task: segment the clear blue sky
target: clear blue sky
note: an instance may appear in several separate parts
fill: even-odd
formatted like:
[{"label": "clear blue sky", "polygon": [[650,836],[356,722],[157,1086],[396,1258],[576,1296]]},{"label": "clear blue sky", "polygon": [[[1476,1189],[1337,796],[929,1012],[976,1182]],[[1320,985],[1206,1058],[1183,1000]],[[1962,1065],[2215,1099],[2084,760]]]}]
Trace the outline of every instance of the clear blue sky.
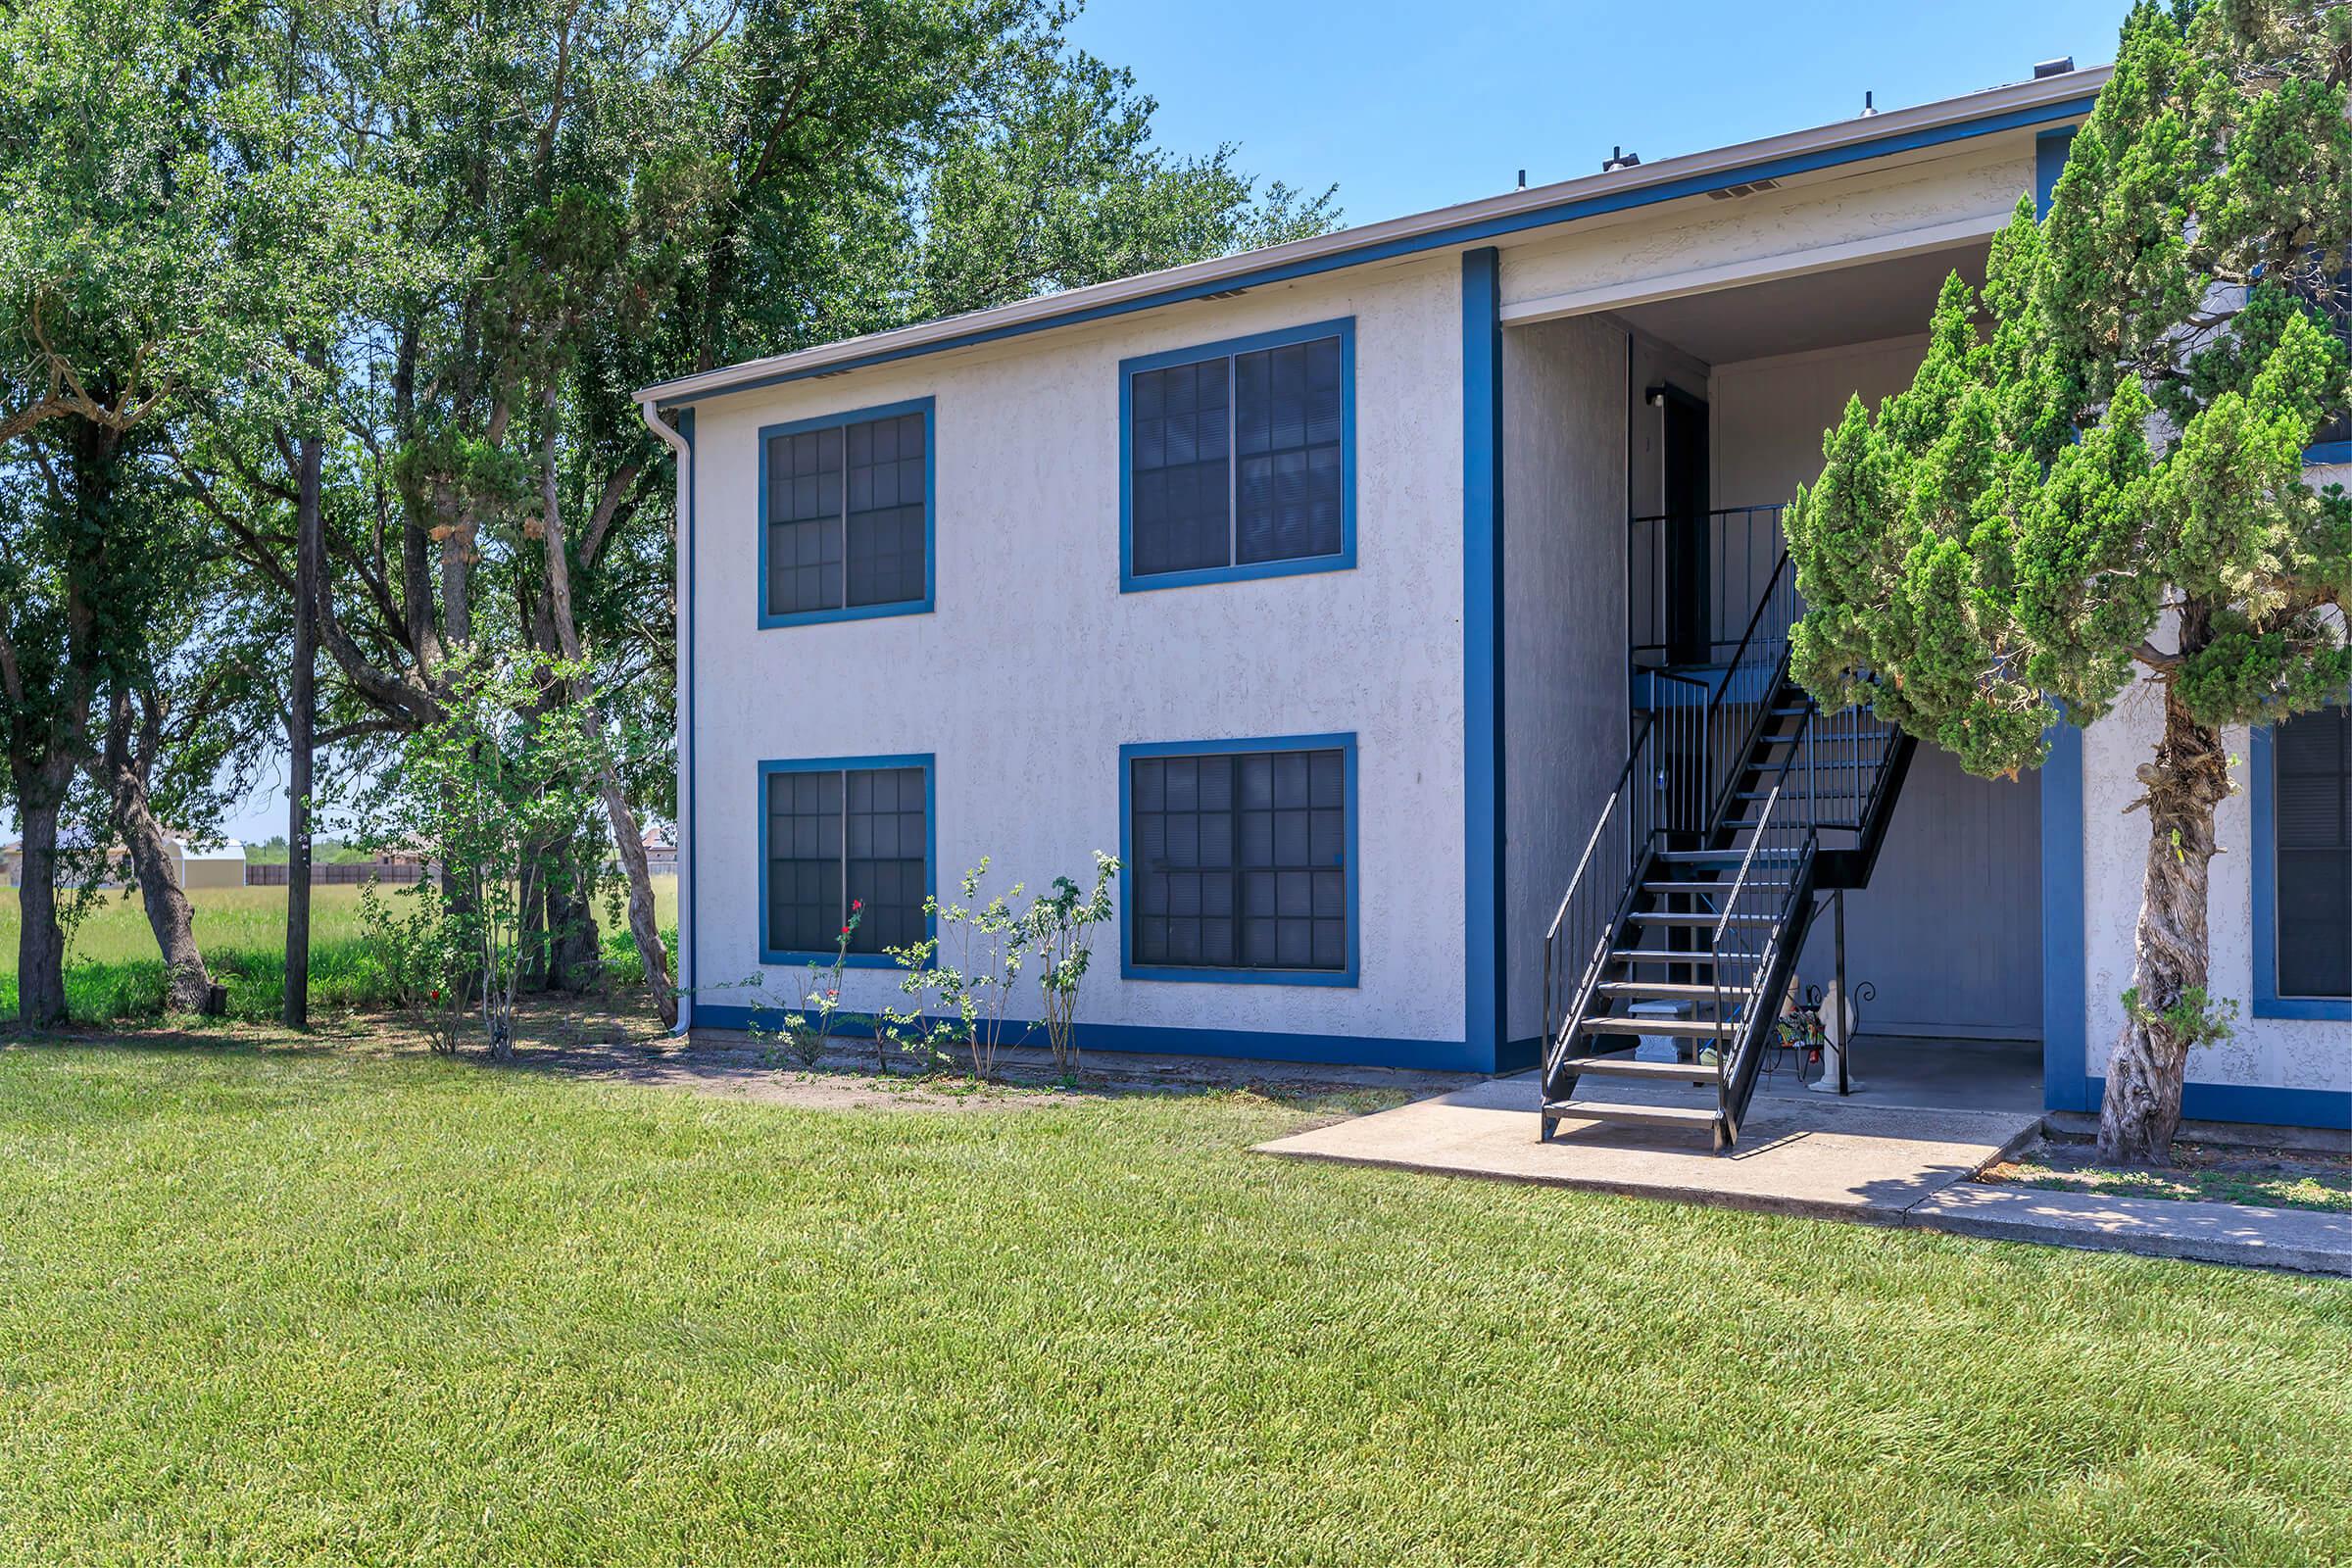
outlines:
[{"label": "clear blue sky", "polygon": [[[1834,121],[1859,112],[1866,89],[1887,110],[2028,77],[2034,62],[2069,54],[2084,66],[2111,60],[2124,0],[1982,0],[1970,5],[1839,1],[1792,11],[1722,3],[1544,5],[1526,0],[1439,5],[1235,0],[1094,0],[1072,28],[1082,47],[1133,70],[1158,103],[1158,140],[1175,152],[1203,152],[1226,140],[1240,144],[1242,168],[1314,188],[1336,181],[1348,222],[1358,224],[1508,190],[1523,167],[1532,184],[1592,173],[1615,144],[1653,160]],[[271,775],[226,825],[233,836],[257,839],[284,831],[283,778]]]},{"label": "clear blue sky", "polygon": [[1722,3],[1543,4],[1528,0],[1443,4],[1272,0],[1092,0],[1072,29],[1078,43],[1109,62],[1129,66],[1157,102],[1160,142],[1182,152],[1239,142],[1243,169],[1316,188],[1337,180],[1348,222],[1368,222],[1508,190],[1523,167],[1532,185],[1595,172],[1614,144],[1655,159],[1836,121],[1860,111],[1866,89],[1887,110],[2029,77],[2034,62],[2070,54],[2083,66],[2111,61],[2125,0],[1886,0],[1775,7]]}]

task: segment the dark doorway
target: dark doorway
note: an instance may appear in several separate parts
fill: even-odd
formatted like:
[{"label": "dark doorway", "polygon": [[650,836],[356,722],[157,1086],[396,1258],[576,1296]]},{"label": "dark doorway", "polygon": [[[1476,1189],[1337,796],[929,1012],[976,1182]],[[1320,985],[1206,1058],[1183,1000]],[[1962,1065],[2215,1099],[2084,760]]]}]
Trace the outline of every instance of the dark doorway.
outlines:
[{"label": "dark doorway", "polygon": [[1710,483],[1709,412],[1706,402],[1668,384],[1655,390],[1662,412],[1662,495],[1666,528],[1665,559],[1668,662],[1677,665],[1701,665],[1711,662],[1712,634],[1709,519]]}]

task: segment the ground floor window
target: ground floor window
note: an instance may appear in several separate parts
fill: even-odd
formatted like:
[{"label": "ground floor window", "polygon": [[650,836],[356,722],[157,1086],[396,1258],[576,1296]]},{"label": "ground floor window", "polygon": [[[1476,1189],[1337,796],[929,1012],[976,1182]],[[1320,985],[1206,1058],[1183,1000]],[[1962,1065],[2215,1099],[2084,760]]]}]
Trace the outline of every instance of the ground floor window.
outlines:
[{"label": "ground floor window", "polygon": [[887,950],[922,940],[930,930],[922,906],[933,888],[931,758],[919,756],[760,763],[761,961],[786,962],[832,955],[855,906],[859,917],[851,941],[852,962],[888,964]]},{"label": "ground floor window", "polygon": [[2302,714],[2271,728],[2270,820],[2271,909],[2265,911],[2275,922],[2275,981],[2278,998],[2352,999],[2352,707],[2340,706]]},{"label": "ground floor window", "polygon": [[1123,970],[1129,977],[1334,984],[1353,984],[1356,965],[1354,844],[1354,744],[1351,735],[1262,741],[1153,744],[1123,748],[1125,872]]}]

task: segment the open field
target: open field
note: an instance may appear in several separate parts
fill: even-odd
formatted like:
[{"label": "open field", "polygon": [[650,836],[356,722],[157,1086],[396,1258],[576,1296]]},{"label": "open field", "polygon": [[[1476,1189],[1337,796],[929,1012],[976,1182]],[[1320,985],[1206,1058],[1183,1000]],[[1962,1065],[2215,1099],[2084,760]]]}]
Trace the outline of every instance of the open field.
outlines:
[{"label": "open field", "polygon": [[2304,1563],[2331,1559],[2352,1531],[2342,1456],[2352,1449],[2352,1285],[1269,1158],[1247,1152],[1314,1113],[1246,1094],[1157,1095],[964,1111],[789,1109],[396,1053],[150,1044],[0,1048],[1,1563]]},{"label": "open field", "polygon": [[[76,930],[68,956],[68,999],[74,1020],[88,1023],[160,1014],[164,969],[135,890],[112,890]],[[243,1018],[276,1017],[283,993],[286,889],[249,887],[194,891],[197,938],[216,980],[228,987],[230,1015]],[[386,1004],[382,970],[363,940],[359,887],[323,886],[312,889],[311,997],[314,1009],[368,1008]],[[0,1016],[14,1015],[19,923],[16,889],[0,887]],[[599,922],[608,963],[618,983],[635,983],[643,974],[623,921],[608,920],[600,907]],[[677,879],[662,876],[655,881],[660,921],[674,945]],[[396,890],[386,887],[382,894],[397,910]]]}]

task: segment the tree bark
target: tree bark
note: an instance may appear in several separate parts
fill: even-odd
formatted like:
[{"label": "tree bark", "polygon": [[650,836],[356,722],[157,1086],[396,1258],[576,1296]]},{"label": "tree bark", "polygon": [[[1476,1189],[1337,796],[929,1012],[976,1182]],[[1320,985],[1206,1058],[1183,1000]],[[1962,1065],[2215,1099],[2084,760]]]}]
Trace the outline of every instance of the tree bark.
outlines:
[{"label": "tree bark", "polygon": [[150,808],[145,770],[134,759],[128,740],[133,709],[127,692],[118,688],[112,698],[105,752],[96,768],[99,783],[108,791],[117,829],[125,843],[140,886],[143,906],[167,970],[166,1007],[174,1012],[201,1012],[208,1004],[212,983],[194,935],[192,906],[172,868],[166,838]]},{"label": "tree bark", "polygon": [[2179,1125],[2187,1053],[2195,1041],[2164,1016],[2193,994],[2203,998],[2209,979],[2208,902],[2209,866],[2215,853],[2215,808],[2230,793],[2228,759],[2220,729],[2195,721],[2167,681],[2165,688],[2165,730],[2154,760],[2138,768],[2151,829],[2136,927],[2132,997],[2107,1065],[2098,1145],[2101,1160],[2127,1164],[2169,1164],[2171,1141]]},{"label": "tree bark", "polygon": [[[678,1005],[665,947],[659,931],[649,867],[639,827],[614,765],[608,760],[600,770],[600,790],[628,883],[628,922],[663,1025],[674,1029],[678,1019]],[[561,516],[553,444],[558,406],[552,384],[546,396],[547,432],[543,445],[542,502],[550,605],[560,646],[566,660],[577,662],[581,656],[570,594],[567,555]],[[592,701],[586,714],[592,734],[601,718]]]},{"label": "tree bark", "polygon": [[34,774],[20,770],[16,782],[23,854],[18,978],[20,1021],[28,1028],[45,1028],[66,1020],[67,1004],[63,974],[64,933],[57,914],[56,888],[58,830],[65,790]]},{"label": "tree bark", "polygon": [[293,657],[289,700],[289,853],[283,1021],[288,1028],[306,1029],[311,909],[312,806],[316,706],[317,610],[323,555],[320,480],[323,442],[316,435],[305,435],[299,445],[297,491],[297,560]]}]

